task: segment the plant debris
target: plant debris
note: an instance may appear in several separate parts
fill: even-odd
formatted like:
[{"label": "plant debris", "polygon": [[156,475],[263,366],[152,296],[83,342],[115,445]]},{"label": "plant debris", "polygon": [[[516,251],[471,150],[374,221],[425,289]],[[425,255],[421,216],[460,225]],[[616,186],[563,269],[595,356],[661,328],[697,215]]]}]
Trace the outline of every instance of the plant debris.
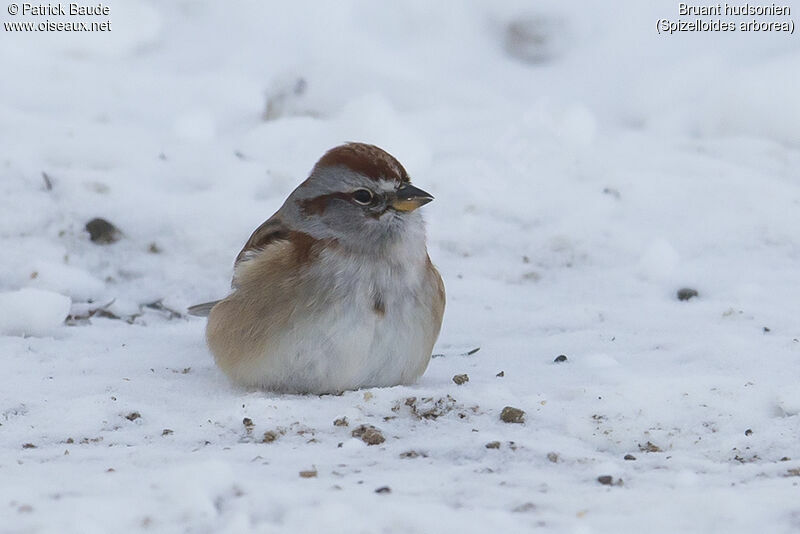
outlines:
[{"label": "plant debris", "polygon": [[486,443],[485,448],[490,449],[499,449],[501,445],[500,441],[491,441],[493,442]]},{"label": "plant debris", "polygon": [[420,419],[436,419],[458,408],[457,401],[448,394],[447,396],[438,398],[428,397],[419,398],[415,397],[407,397],[403,403],[397,402],[392,409],[395,412],[400,410],[403,405],[409,407],[413,415]]},{"label": "plant debris", "polygon": [[377,445],[384,442],[385,438],[379,429],[371,425],[362,424],[356,428],[351,432],[352,437],[358,438],[369,445]]},{"label": "plant debris", "polygon": [[503,422],[510,423],[516,423],[520,424],[525,422],[525,413],[523,410],[509,406],[505,406],[500,414],[500,418]]},{"label": "plant debris", "polygon": [[135,412],[131,412],[126,415],[125,416],[126,419],[130,421],[134,421],[140,418],[141,418],[141,416],[139,412],[133,411]]},{"label": "plant debris", "polygon": [[[139,305],[139,312],[128,315],[118,315],[108,309],[114,304],[115,300],[112,300],[104,305],[93,307],[90,306],[83,309],[83,311],[73,313],[67,316],[65,320],[65,325],[72,326],[92,324],[90,319],[95,317],[116,320],[123,320],[129,324],[134,324],[138,318],[142,317],[146,310],[153,310],[159,312],[160,315],[167,320],[179,319],[184,317],[182,313],[163,304],[161,299],[151,302]],[[85,302],[80,304],[85,307]],[[88,304],[92,304],[90,300]]]},{"label": "plant debris", "polygon": [[142,305],[146,308],[162,312],[165,314],[167,319],[183,318],[183,314],[176,310],[168,307],[163,304],[162,299],[161,299]]},{"label": "plant debris", "polygon": [[469,376],[466,374],[458,374],[452,377],[452,379],[454,383],[458,385],[462,385],[467,382],[469,382]]},{"label": "plant debris", "polygon": [[562,354],[560,355],[559,355],[554,359],[554,363],[560,363],[568,361],[568,359],[566,355]]},{"label": "plant debris", "polygon": [[339,418],[338,418],[333,421],[333,425],[336,426],[342,427],[349,426],[349,423],[347,417],[341,417]]},{"label": "plant debris", "polygon": [[651,453],[664,452],[661,448],[649,441],[648,441],[643,445],[639,444],[640,451],[645,452]]},{"label": "plant debris", "polygon": [[432,355],[431,358],[438,358],[447,356],[452,355],[465,357],[466,356],[470,356],[475,354],[479,351],[481,347],[477,347],[462,353],[452,354],[437,353]]}]

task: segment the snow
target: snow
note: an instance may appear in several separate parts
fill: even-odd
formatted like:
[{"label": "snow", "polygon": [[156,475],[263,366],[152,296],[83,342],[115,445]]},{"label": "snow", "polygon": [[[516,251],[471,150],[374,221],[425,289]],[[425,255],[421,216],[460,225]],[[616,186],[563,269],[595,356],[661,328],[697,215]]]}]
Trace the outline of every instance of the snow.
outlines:
[{"label": "snow", "polygon": [[[800,279],[800,104],[797,94],[800,53],[795,36],[782,33],[656,34],[656,19],[677,19],[677,2],[546,2],[378,3],[361,1],[280,3],[111,1],[111,33],[0,33],[0,195],[0,359],[0,516],[4,532],[487,532],[792,532],[800,528],[800,327],[797,322]],[[181,315],[188,305],[221,297],[229,288],[232,260],[253,229],[274,212],[326,149],[348,140],[371,141],[394,154],[435,201],[426,207],[430,254],[442,273],[449,294],[444,326],[427,374],[414,386],[347,392],[340,396],[293,396],[237,389],[216,369],[203,341],[204,320]],[[97,216],[115,223],[123,238],[111,245],[93,244],[83,226]],[[361,423],[380,428],[386,442],[370,446],[350,434]],[[523,425],[499,420],[505,405],[526,410]],[[686,286],[699,296],[680,302],[675,293]],[[463,373],[470,379],[459,387],[451,377]]]},{"label": "snow", "polygon": [[20,290],[0,293],[0,333],[7,335],[44,335],[50,333],[61,325],[69,313],[72,301],[66,296],[53,292],[30,288],[25,288]]}]

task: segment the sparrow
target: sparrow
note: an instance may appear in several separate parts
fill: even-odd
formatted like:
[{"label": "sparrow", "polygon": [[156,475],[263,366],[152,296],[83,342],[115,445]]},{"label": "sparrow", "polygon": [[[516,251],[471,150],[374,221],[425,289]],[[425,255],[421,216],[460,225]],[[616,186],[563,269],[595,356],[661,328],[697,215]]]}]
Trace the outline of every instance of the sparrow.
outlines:
[{"label": "sparrow", "polygon": [[445,305],[444,283],[427,252],[424,221],[417,209],[433,200],[431,195],[412,185],[404,167],[391,155],[374,145],[350,143],[330,149],[314,166],[308,178],[292,192],[277,212],[254,231],[235,260],[231,292],[226,298],[188,308],[193,315],[207,315],[206,340],[219,368],[236,384],[279,392],[324,394],[369,387],[392,386],[411,383],[424,373],[440,331]]}]

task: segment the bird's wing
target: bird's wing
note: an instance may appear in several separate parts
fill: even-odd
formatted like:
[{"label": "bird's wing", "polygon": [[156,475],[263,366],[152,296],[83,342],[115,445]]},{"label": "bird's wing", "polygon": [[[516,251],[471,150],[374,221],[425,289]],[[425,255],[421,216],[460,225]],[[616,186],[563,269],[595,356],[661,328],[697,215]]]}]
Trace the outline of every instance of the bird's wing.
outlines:
[{"label": "bird's wing", "polygon": [[[251,369],[249,362],[255,361],[264,356],[267,347],[281,342],[284,337],[297,335],[294,331],[295,325],[302,320],[326,298],[326,282],[313,274],[313,268],[326,243],[299,231],[287,231],[279,226],[263,225],[251,237],[235,267],[232,293],[213,307],[209,317],[207,340],[218,364],[224,369]],[[246,381],[253,377],[241,378]]]},{"label": "bird's wing", "polygon": [[262,251],[271,243],[277,240],[286,240],[289,236],[289,229],[285,226],[281,220],[273,216],[262,224],[254,231],[237,256],[235,261],[234,268],[241,262],[250,259],[255,255]]},{"label": "bird's wing", "polygon": [[[277,217],[273,216],[262,224],[254,231],[237,256],[234,263],[234,274],[232,282],[232,288],[237,288],[237,274],[242,263],[253,258],[266,249],[269,244],[288,239],[289,235],[289,231]],[[211,310],[220,300],[193,305],[188,308],[188,314],[203,317],[208,316]]]}]

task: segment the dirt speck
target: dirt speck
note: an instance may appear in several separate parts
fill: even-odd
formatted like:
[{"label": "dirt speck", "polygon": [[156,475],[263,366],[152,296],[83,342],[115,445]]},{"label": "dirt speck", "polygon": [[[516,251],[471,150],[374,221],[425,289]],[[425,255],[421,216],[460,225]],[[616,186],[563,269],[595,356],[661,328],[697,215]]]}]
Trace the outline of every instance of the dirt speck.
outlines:
[{"label": "dirt speck", "polygon": [[173,434],[174,432],[172,429],[166,428],[164,430],[163,428],[161,435],[163,436],[167,436]]},{"label": "dirt speck", "polygon": [[400,454],[399,457],[405,459],[411,459],[420,457],[424,458],[428,456],[427,453],[419,451],[413,450],[409,450]]},{"label": "dirt speck", "polygon": [[469,382],[469,376],[466,374],[458,374],[452,377],[452,379],[454,383],[458,385],[462,385],[467,382]]},{"label": "dirt speck", "polygon": [[274,442],[277,438],[278,440],[279,433],[275,431],[271,430],[264,432],[262,439],[262,443],[269,443]]},{"label": "dirt speck", "polygon": [[800,477],[800,468],[791,468],[793,469],[788,469],[786,474],[783,476],[790,477],[796,476]]},{"label": "dirt speck", "polygon": [[375,493],[380,494],[388,494],[392,492],[391,488],[387,486],[383,486],[378,488],[375,490]]},{"label": "dirt speck", "polygon": [[501,445],[500,441],[493,441],[485,444],[485,448],[490,449],[499,449]]},{"label": "dirt speck", "polygon": [[570,28],[563,18],[553,16],[535,15],[511,21],[505,29],[504,42],[504,48],[508,55],[515,59],[527,64],[538,65],[551,62],[562,55],[569,40]]},{"label": "dirt speck", "polygon": [[309,470],[304,470],[299,472],[299,476],[302,478],[316,478],[318,474],[317,470],[315,469],[311,469]]},{"label": "dirt speck", "polygon": [[496,377],[504,377],[505,375],[504,371],[501,371],[496,374]]},{"label": "dirt speck", "polygon": [[26,443],[22,445],[23,450],[24,449],[33,449],[38,447],[35,444],[31,443]]},{"label": "dirt speck", "polygon": [[368,445],[378,445],[384,442],[385,438],[379,429],[371,425],[362,424],[353,430],[351,434],[352,436],[360,439]]},{"label": "dirt speck", "polygon": [[43,179],[45,191],[51,191],[53,188],[53,183],[51,178],[46,172],[42,171],[41,174]]},{"label": "dirt speck", "polygon": [[597,480],[600,484],[609,486],[613,485],[618,486],[624,485],[622,479],[618,479],[614,480],[613,476],[607,475],[602,475],[597,478]]},{"label": "dirt speck", "polygon": [[126,419],[130,421],[134,421],[141,418],[141,414],[139,412],[133,411],[135,412],[131,412],[126,415],[125,416]]},{"label": "dirt speck", "polygon": [[744,432],[745,436],[749,436],[753,434],[753,433],[752,429],[749,429],[749,428]]},{"label": "dirt speck", "polygon": [[334,420],[333,423],[334,426],[344,427],[349,426],[349,423],[347,417],[341,417]]},{"label": "dirt speck", "polygon": [[514,513],[525,513],[534,511],[536,508],[535,504],[531,502],[527,502],[514,507],[511,511]]},{"label": "dirt speck", "polygon": [[567,362],[568,360],[567,356],[563,354],[561,354],[554,358],[554,363],[560,363]]},{"label": "dirt speck", "polygon": [[554,463],[558,463],[560,460],[560,456],[558,453],[554,452],[550,452],[547,454],[547,458],[550,462]]},{"label": "dirt speck", "polygon": [[631,461],[635,461],[636,459],[637,458],[633,455],[631,454],[627,454],[624,456],[624,460]]},{"label": "dirt speck", "polygon": [[652,453],[663,452],[663,450],[658,446],[649,441],[648,441],[643,445],[639,444],[640,451],[645,452]]},{"label": "dirt speck", "polygon": [[520,424],[525,422],[525,413],[523,410],[509,406],[505,406],[500,414],[500,418],[503,422],[510,423],[516,423]]}]

